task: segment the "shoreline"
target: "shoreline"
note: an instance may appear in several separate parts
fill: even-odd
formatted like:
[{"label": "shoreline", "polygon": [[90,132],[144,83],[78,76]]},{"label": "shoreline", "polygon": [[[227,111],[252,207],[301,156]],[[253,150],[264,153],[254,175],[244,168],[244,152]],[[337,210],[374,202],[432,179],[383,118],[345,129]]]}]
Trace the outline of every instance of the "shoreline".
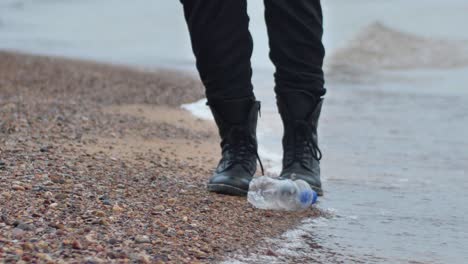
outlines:
[{"label": "shoreline", "polygon": [[0,165],[0,256],[0,260],[49,261],[53,263],[84,261],[102,262],[139,261],[144,263],[165,262],[181,263],[218,261],[232,253],[256,253],[256,246],[265,238],[276,237],[306,218],[318,216],[319,210],[298,213],[254,210],[244,198],[217,195],[207,192],[205,185],[219,156],[218,136],[214,124],[194,117],[179,106],[203,98],[203,89],[199,81],[186,74],[175,71],[163,71],[147,72],[131,68],[77,60],[0,51]]}]

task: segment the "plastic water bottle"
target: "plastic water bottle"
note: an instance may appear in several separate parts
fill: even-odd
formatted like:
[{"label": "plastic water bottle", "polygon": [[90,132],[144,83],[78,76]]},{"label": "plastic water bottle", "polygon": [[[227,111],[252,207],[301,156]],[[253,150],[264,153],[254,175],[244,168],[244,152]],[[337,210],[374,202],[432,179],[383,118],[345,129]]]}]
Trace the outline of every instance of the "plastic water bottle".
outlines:
[{"label": "plastic water bottle", "polygon": [[302,180],[276,179],[265,176],[254,178],[249,185],[248,200],[252,205],[260,209],[282,210],[293,211],[304,210],[308,208],[317,201],[317,193],[312,189],[308,183]]}]

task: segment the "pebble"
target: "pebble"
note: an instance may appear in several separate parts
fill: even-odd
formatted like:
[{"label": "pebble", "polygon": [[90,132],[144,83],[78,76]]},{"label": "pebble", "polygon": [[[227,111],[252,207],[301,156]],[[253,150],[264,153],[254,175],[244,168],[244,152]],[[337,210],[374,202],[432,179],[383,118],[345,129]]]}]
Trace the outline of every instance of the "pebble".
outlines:
[{"label": "pebble", "polygon": [[49,152],[49,148],[51,148],[49,146],[45,146],[40,148],[40,152],[44,152],[42,153],[46,152]]},{"label": "pebble", "polygon": [[269,249],[264,253],[268,256],[278,257],[278,256],[275,252],[270,249]]},{"label": "pebble", "polygon": [[124,211],[124,208],[121,207],[116,204],[115,204],[112,209],[114,211],[112,212],[119,213],[120,213]]},{"label": "pebble", "polygon": [[48,248],[49,246],[50,245],[46,242],[44,241],[40,241],[36,244],[37,246],[37,247],[44,250]]},{"label": "pebble", "polygon": [[54,183],[60,184],[64,184],[65,183],[65,179],[63,177],[57,176],[49,176],[50,180]]},{"label": "pebble", "polygon": [[114,238],[110,238],[108,241],[109,244],[113,245],[118,243],[118,240]]},{"label": "pebble", "polygon": [[16,191],[24,191],[25,189],[24,187],[20,185],[14,184],[11,188]]},{"label": "pebble", "polygon": [[85,236],[86,241],[90,243],[94,243],[97,241],[93,238],[95,237],[91,234],[89,234]]},{"label": "pebble", "polygon": [[21,249],[18,248],[14,250],[14,253],[19,256],[21,256],[22,255],[24,251]]},{"label": "pebble", "polygon": [[82,244],[77,240],[74,240],[72,243],[72,248],[74,249],[78,249],[78,250],[83,248]]},{"label": "pebble", "polygon": [[35,174],[34,178],[37,180],[41,180],[45,178],[45,177],[49,177],[47,175],[39,174]]},{"label": "pebble", "polygon": [[34,249],[34,245],[33,244],[29,242],[25,242],[22,246],[23,250],[30,251]]},{"label": "pebble", "polygon": [[24,262],[29,263],[32,261],[32,256],[28,254],[23,254],[21,258]]},{"label": "pebble", "polygon": [[105,263],[107,262],[103,259],[96,257],[87,257],[84,262],[84,263],[93,264]]},{"label": "pebble", "polygon": [[168,228],[166,231],[166,235],[169,236],[173,237],[177,235],[177,233],[175,229],[173,228]]},{"label": "pebble", "polygon": [[97,217],[102,217],[106,216],[106,213],[103,211],[96,211],[95,214]]},{"label": "pebble", "polygon": [[61,223],[53,223],[49,224],[49,226],[59,230],[61,230],[65,229],[65,225]]},{"label": "pebble", "polygon": [[151,257],[145,254],[142,254],[138,260],[139,263],[147,264],[152,263],[151,261]]},{"label": "pebble", "polygon": [[35,228],[31,225],[26,223],[20,223],[15,227],[25,231],[30,231],[34,229]]},{"label": "pebble", "polygon": [[105,205],[110,205],[108,206],[112,205],[112,202],[109,200],[102,200],[102,203]]},{"label": "pebble", "polygon": [[101,245],[97,245],[93,247],[95,248],[94,249],[98,252],[102,252],[106,249]]},{"label": "pebble", "polygon": [[104,201],[105,200],[109,200],[109,196],[107,195],[103,195],[99,197],[99,200]]},{"label": "pebble", "polygon": [[103,219],[102,218],[99,222],[100,225],[108,226],[110,224],[107,220]]},{"label": "pebble", "polygon": [[161,211],[165,210],[165,206],[163,205],[158,205],[153,208],[158,211]]},{"label": "pebble", "polygon": [[207,256],[208,255],[204,252],[196,248],[193,248],[189,250],[190,252],[194,253],[195,257],[200,258],[206,258]]},{"label": "pebble", "polygon": [[55,195],[55,199],[60,200],[65,200],[67,197],[67,195],[62,193],[58,193],[60,194]]},{"label": "pebble", "polygon": [[140,244],[145,243],[151,243],[151,241],[149,237],[145,235],[139,235],[135,237],[135,242]]},{"label": "pebble", "polygon": [[3,192],[1,196],[6,200],[10,199],[12,196],[10,192]]},{"label": "pebble", "polygon": [[21,239],[24,235],[26,232],[23,230],[18,228],[14,228],[12,231],[12,237],[16,239]]},{"label": "pebble", "polygon": [[43,253],[38,253],[37,252],[36,257],[46,262],[52,262],[53,260],[50,255]]}]

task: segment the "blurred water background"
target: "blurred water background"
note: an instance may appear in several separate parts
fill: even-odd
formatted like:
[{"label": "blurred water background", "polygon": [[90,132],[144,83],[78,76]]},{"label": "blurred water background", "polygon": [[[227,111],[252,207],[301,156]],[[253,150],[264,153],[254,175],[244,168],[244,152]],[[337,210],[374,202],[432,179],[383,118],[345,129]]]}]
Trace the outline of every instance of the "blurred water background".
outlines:
[{"label": "blurred water background", "polygon": [[[278,262],[311,258],[323,262],[444,263],[465,263],[468,258],[468,191],[468,46],[468,2],[464,0],[324,0],[323,4],[325,19],[324,41],[327,51],[326,70],[328,91],[319,130],[324,157],[322,167],[326,195],[318,205],[332,214],[331,218],[307,220],[296,229],[268,242],[270,248],[276,248],[277,256],[231,256],[230,262]],[[187,30],[179,1],[149,0],[1,0],[0,5],[0,49],[79,58],[150,68],[176,68],[196,73]],[[268,43],[264,22],[262,1],[249,1],[250,26],[255,42],[253,59],[255,92],[263,104],[260,131],[261,156],[269,163],[268,172],[274,174],[280,170],[282,128],[276,109],[273,91],[272,66],[268,58]],[[201,117],[211,117],[202,101],[185,107]]]}]

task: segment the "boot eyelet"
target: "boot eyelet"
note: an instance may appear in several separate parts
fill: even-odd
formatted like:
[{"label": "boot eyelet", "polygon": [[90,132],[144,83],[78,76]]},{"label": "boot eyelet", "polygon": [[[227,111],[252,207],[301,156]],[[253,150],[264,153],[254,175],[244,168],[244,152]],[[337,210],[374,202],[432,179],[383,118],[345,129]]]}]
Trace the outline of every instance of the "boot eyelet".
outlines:
[{"label": "boot eyelet", "polygon": [[296,173],[292,173],[291,175],[291,179],[294,180],[298,179],[297,178],[297,177]]}]

